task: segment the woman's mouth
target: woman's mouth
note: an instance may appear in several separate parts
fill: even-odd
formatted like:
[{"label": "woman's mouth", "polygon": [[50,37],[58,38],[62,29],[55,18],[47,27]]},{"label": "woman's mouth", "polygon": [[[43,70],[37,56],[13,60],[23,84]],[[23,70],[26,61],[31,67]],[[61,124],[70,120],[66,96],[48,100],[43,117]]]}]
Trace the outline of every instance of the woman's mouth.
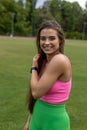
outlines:
[{"label": "woman's mouth", "polygon": [[44,50],[45,49],[47,51],[51,50],[53,47],[52,45],[47,46],[49,45],[44,45],[42,46]]}]

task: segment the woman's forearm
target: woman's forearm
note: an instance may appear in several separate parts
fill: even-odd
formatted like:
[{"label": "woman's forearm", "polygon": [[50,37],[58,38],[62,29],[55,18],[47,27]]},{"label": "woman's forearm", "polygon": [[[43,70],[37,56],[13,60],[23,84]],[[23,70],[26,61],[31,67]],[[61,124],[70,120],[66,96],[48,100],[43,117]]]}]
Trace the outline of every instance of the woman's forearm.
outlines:
[{"label": "woman's forearm", "polygon": [[31,76],[31,82],[30,80],[32,94],[32,95],[35,99],[37,97],[34,95],[38,95],[36,94],[37,92],[38,79],[38,75],[37,71],[33,70]]},{"label": "woman's forearm", "polygon": [[28,130],[29,125],[31,117],[31,114],[29,114],[28,118],[23,130]]},{"label": "woman's forearm", "polygon": [[31,86],[32,88],[36,87],[36,86],[38,82],[38,74],[36,70],[33,70],[31,76],[31,82],[30,80]]},{"label": "woman's forearm", "polygon": [[35,55],[33,59],[32,66],[33,68],[37,68],[37,69],[32,69],[31,78],[30,82],[32,94],[32,95],[35,99],[36,96],[33,95],[37,95],[37,88],[39,79],[38,76],[38,72],[37,72],[38,68],[38,59],[40,58],[40,54],[36,54],[36,57]]},{"label": "woman's forearm", "polygon": [[29,114],[27,121],[28,122],[30,122],[31,116],[31,114]]}]

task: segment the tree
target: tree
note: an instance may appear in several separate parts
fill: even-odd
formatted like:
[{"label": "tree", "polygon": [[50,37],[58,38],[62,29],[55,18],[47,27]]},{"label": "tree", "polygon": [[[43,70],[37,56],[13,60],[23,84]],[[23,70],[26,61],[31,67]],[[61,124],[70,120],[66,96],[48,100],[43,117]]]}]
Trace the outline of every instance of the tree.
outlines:
[{"label": "tree", "polygon": [[74,2],[70,3],[72,2],[63,1],[61,5],[61,9],[62,21],[62,25],[65,31],[75,31],[76,28],[75,28],[78,22],[82,15],[82,10],[79,4],[77,3],[79,2]]},{"label": "tree", "polygon": [[[3,0],[1,1],[0,2],[0,34],[2,34],[9,35],[14,33],[15,35],[29,35],[29,29],[30,31],[29,25],[29,21],[26,20],[26,19],[28,12],[29,9],[27,9],[31,6],[27,6],[29,7],[27,8],[28,7],[24,8],[23,0],[17,0],[19,1],[11,0]],[[13,31],[14,29],[14,32]]]},{"label": "tree", "polygon": [[[86,0],[85,7],[85,8],[83,12],[82,23],[82,29],[83,35],[83,39],[87,39],[87,2]],[[85,35],[86,32],[86,37]]]},{"label": "tree", "polygon": [[12,12],[15,12],[16,8],[16,4],[14,0],[9,1],[11,0],[3,0],[1,1],[0,2],[0,33],[3,34],[7,34],[5,35],[11,34],[11,30],[12,18]]},{"label": "tree", "polygon": [[[78,3],[79,2],[71,2],[73,3],[63,0],[46,0],[42,6],[38,8],[36,8],[37,0],[26,0],[25,6],[24,4],[24,0],[0,0],[0,34],[11,35],[9,34],[13,33],[16,35],[27,36],[32,35],[30,36],[35,36],[38,29],[41,23],[46,20],[52,19],[56,19],[62,26],[64,31],[68,33],[69,34],[73,32],[77,32],[75,33],[77,36],[78,32],[82,33],[85,24],[85,31],[87,31],[87,2],[86,0],[85,9],[82,9]],[[14,31],[12,30],[13,28],[14,26]]]},{"label": "tree", "polygon": [[27,11],[25,7],[24,9],[24,5],[22,0],[19,0],[17,3],[17,10],[16,14],[15,18],[16,16],[15,30],[15,34],[18,35],[26,35],[24,36],[29,35],[29,25],[27,21],[26,22]]},{"label": "tree", "polygon": [[33,32],[34,28],[34,20],[35,22],[34,17],[34,13],[36,9],[35,7],[36,7],[37,0],[26,0],[26,5],[28,9],[28,5],[30,4],[30,9],[29,7],[28,13],[26,18],[28,19],[26,20],[30,22],[31,30],[31,31],[30,35],[33,36],[34,34],[34,30]]},{"label": "tree", "polygon": [[51,0],[50,5],[50,11],[52,15],[54,18],[55,19],[60,23],[61,23],[61,2],[62,4],[61,0]]}]

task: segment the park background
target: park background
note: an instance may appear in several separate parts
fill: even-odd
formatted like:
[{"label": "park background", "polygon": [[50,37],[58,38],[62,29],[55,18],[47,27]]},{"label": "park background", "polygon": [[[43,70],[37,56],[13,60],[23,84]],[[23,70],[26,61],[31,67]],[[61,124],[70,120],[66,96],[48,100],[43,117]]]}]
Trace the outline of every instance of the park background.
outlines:
[{"label": "park background", "polygon": [[63,0],[45,0],[42,6],[39,6],[37,9],[37,5],[36,7],[38,1],[36,0],[0,0],[0,35],[15,36],[25,36],[27,37],[36,36],[38,28],[43,21],[51,19],[55,19],[60,23],[63,28],[66,38],[79,39],[87,39],[87,1],[85,2],[85,6],[83,9],[81,6],[77,1],[73,2],[71,2]]},{"label": "park background", "polygon": [[[37,53],[35,42],[35,38],[37,31],[38,28],[42,21],[44,21],[48,19],[53,19],[55,18],[63,27],[63,28],[65,35],[65,54],[70,58],[72,65],[72,77],[73,75],[72,89],[71,93],[70,98],[66,105],[70,118],[71,122],[71,130],[87,130],[87,94],[87,38],[87,25],[86,27],[87,19],[87,7],[83,10],[77,2],[72,3],[68,2],[59,0],[55,0],[45,1],[45,2],[42,7],[37,8],[36,9],[34,5],[36,1],[27,0],[26,7],[25,5],[22,1],[22,0],[17,1],[13,0],[4,0],[0,1],[0,10],[3,9],[0,12],[0,36],[0,91],[0,130],[23,130],[24,125],[27,119],[28,113],[26,102],[26,97],[28,92],[29,86],[30,73],[29,70],[31,66],[32,57]],[[63,9],[61,9],[57,7],[61,7]],[[34,6],[32,9],[32,5]],[[72,9],[73,7],[73,10],[69,10]],[[62,10],[62,12],[59,11]]]}]

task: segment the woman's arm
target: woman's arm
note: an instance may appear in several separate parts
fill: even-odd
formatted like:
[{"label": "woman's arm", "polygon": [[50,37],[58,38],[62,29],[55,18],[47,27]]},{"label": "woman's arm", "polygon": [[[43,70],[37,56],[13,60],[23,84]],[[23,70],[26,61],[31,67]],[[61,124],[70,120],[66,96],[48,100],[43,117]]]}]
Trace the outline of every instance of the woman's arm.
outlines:
[{"label": "woman's arm", "polygon": [[57,55],[55,55],[47,66],[43,74],[39,80],[38,79],[38,74],[36,70],[33,70],[31,76],[31,86],[32,94],[34,98],[39,98],[45,94],[51,87],[56,80],[66,71],[67,65],[69,66],[70,63],[69,62],[68,58],[65,56],[61,54]]},{"label": "woman's arm", "polygon": [[29,114],[28,118],[23,130],[28,130],[29,125],[31,117],[31,114]]}]

